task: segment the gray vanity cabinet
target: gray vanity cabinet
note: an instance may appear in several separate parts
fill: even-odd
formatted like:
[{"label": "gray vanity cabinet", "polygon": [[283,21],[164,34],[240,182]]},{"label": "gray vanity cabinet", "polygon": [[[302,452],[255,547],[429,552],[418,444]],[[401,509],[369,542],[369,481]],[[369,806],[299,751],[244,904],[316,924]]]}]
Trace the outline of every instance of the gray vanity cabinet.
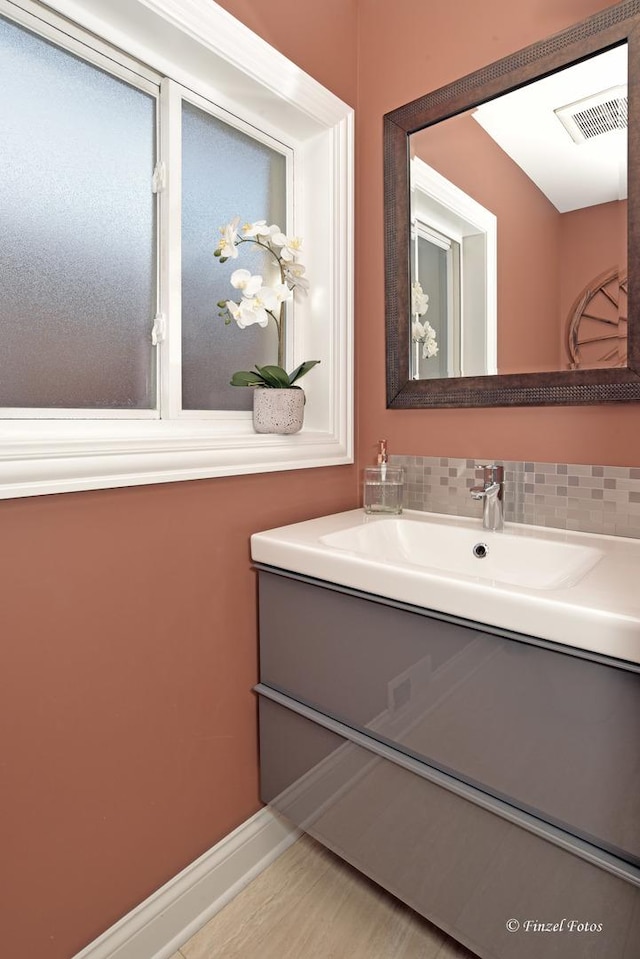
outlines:
[{"label": "gray vanity cabinet", "polygon": [[[640,932],[640,760],[640,674],[637,667],[527,637],[490,629],[265,567],[260,573],[260,724],[262,797],[304,829],[484,958],[519,959],[546,957],[636,959]],[[526,923],[559,923],[562,927],[548,934]],[[515,933],[506,926],[512,919],[521,925]]]}]

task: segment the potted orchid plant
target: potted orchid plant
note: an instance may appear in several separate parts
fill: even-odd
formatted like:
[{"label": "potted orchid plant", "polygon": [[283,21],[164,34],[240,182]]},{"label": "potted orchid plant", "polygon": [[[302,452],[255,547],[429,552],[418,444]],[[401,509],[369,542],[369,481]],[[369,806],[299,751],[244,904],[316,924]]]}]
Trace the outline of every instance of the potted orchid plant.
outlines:
[{"label": "potted orchid plant", "polygon": [[278,340],[278,356],[277,365],[256,366],[254,371],[239,371],[232,374],[230,385],[254,387],[254,428],[259,432],[294,433],[302,427],[305,397],[297,381],[317,364],[319,360],[305,361],[288,374],[284,367],[286,336],[286,306],[298,291],[307,292],[309,284],[305,276],[305,267],[296,260],[303,246],[300,237],[287,237],[277,225],[269,225],[262,220],[239,227],[239,216],[220,229],[221,238],[213,255],[222,263],[238,258],[240,245],[252,244],[267,252],[277,268],[277,282],[266,283],[262,275],[252,273],[246,269],[237,269],[231,274],[230,281],[233,288],[240,292],[240,301],[224,300],[217,303],[226,325],[235,321],[241,330],[255,324],[265,328],[270,320],[276,325]]}]

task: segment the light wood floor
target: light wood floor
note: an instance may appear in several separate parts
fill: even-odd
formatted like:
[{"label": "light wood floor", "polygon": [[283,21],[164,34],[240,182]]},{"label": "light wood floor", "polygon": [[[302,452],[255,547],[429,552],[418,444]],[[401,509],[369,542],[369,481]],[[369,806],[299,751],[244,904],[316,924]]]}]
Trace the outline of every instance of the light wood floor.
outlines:
[{"label": "light wood floor", "polygon": [[181,948],[171,959],[475,959],[472,954],[305,835],[293,845]]}]

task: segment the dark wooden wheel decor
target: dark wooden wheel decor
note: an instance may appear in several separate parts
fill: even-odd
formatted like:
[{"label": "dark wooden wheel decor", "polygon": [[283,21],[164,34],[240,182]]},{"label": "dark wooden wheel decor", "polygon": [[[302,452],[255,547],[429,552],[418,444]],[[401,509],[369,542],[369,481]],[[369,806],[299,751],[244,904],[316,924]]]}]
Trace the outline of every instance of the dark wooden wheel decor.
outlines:
[{"label": "dark wooden wheel decor", "polygon": [[623,368],[627,366],[627,351],[628,285],[627,272],[613,268],[601,274],[587,285],[575,302],[569,315],[567,342],[570,359],[569,369]]}]

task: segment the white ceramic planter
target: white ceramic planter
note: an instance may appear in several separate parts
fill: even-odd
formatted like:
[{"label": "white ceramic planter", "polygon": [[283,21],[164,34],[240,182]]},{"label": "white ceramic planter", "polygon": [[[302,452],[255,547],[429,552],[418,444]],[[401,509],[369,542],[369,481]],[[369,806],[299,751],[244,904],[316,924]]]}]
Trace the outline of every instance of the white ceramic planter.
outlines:
[{"label": "white ceramic planter", "polygon": [[253,423],[255,431],[259,433],[292,434],[301,430],[303,424],[305,396],[304,392],[301,388],[281,389],[274,389],[258,387],[253,390]]}]

